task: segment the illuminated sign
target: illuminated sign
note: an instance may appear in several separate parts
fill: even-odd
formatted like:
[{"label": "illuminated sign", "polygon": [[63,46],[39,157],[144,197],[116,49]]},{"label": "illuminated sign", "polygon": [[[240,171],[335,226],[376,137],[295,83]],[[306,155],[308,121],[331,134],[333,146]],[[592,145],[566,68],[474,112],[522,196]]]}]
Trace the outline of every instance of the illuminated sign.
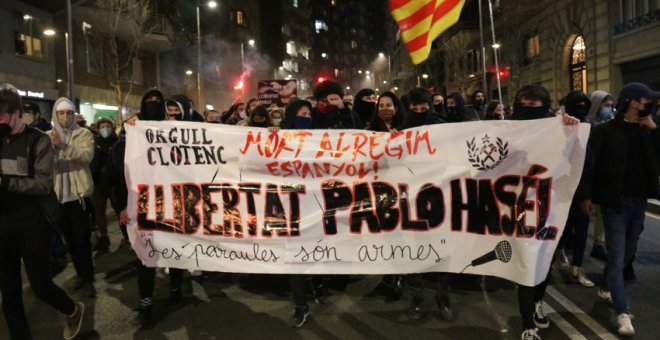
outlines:
[{"label": "illuminated sign", "polygon": [[25,97],[39,98],[43,98],[45,97],[45,93],[43,92],[36,92],[29,90],[26,91],[24,90],[17,89],[20,96]]}]

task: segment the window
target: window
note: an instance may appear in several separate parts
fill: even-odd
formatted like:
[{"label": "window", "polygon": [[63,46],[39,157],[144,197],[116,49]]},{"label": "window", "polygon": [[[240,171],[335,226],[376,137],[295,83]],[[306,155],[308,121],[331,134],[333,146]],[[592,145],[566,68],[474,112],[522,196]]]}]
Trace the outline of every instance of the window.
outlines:
[{"label": "window", "polygon": [[239,26],[245,27],[247,26],[246,23],[244,12],[241,10],[237,10],[236,13],[236,24]]},{"label": "window", "polygon": [[29,56],[37,59],[46,60],[43,37],[44,38],[43,32],[44,28],[40,20],[30,15],[18,12],[14,12],[15,22],[15,29],[14,33],[15,41],[15,53],[18,55]]},{"label": "window", "polygon": [[298,8],[299,6],[299,0],[293,0],[293,6],[294,8]]},{"label": "window", "polygon": [[537,34],[527,39],[527,51],[526,56],[531,60],[532,60],[539,56],[540,52],[540,39],[538,34]]},{"label": "window", "polygon": [[295,43],[296,42],[290,41],[286,43],[286,50],[287,54],[288,54],[295,57],[297,54]]},{"label": "window", "polygon": [[570,66],[569,68],[571,85],[571,89],[587,93],[586,78],[586,46],[582,36],[578,36],[573,43],[570,52]]},{"label": "window", "polygon": [[358,46],[357,42],[355,40],[351,40],[351,49],[356,49]]},{"label": "window", "polygon": [[321,31],[327,31],[328,29],[328,27],[326,23],[322,20],[315,20],[315,29],[316,33],[321,33]]},{"label": "window", "polygon": [[336,6],[336,2],[338,1],[335,0],[331,0],[331,4],[334,6]]}]

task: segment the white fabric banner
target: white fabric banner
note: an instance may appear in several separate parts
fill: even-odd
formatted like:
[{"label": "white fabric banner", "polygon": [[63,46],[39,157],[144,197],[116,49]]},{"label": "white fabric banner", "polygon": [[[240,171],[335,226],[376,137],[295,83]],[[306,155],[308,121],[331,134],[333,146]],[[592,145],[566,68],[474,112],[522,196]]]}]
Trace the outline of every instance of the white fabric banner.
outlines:
[{"label": "white fabric banner", "polygon": [[128,126],[125,167],[129,196],[129,235],[134,249],[145,265],[227,272],[264,273],[365,274],[447,272],[495,275],[526,285],[535,285],[544,279],[565,224],[572,198],[582,173],[589,125],[564,126],[560,117],[529,121],[489,121],[434,125],[401,131],[395,134],[353,130],[283,130],[273,134],[265,129],[200,123],[138,121],[135,127]]}]

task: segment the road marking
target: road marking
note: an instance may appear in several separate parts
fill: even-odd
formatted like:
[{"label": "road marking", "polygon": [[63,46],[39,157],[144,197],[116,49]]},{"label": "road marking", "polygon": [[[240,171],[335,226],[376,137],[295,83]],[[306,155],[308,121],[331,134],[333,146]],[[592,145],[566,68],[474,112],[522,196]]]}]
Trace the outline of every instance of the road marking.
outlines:
[{"label": "road marking", "polygon": [[607,340],[616,340],[618,338],[602,326],[560,292],[553,287],[548,287],[546,291],[550,296],[595,333],[599,338]]},{"label": "road marking", "polygon": [[575,328],[550,306],[545,302],[543,308],[547,311],[546,315],[556,324],[558,328],[564,332],[568,337],[569,339],[574,340],[582,340],[587,338],[583,335]]}]

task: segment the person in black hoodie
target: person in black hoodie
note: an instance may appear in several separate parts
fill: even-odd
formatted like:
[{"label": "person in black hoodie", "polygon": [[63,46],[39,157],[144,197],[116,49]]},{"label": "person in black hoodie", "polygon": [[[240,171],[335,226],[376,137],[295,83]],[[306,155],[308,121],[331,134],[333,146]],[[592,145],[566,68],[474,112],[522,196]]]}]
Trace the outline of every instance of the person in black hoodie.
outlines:
[{"label": "person in black hoodie", "polygon": [[94,249],[101,253],[108,252],[110,244],[107,228],[106,208],[108,199],[115,200],[111,197],[109,188],[103,180],[108,163],[110,150],[117,141],[118,138],[114,131],[114,122],[107,118],[102,118],[96,123],[99,127],[99,135],[95,136],[95,148],[94,157],[90,165],[94,186],[93,203],[95,211],[95,218],[98,235],[97,243],[94,245]]},{"label": "person in black hoodie", "polygon": [[318,100],[318,104],[313,110],[311,116],[312,116],[315,129],[352,129],[361,128],[361,123],[359,118],[351,109],[347,107],[343,101],[343,91],[339,83],[332,81],[324,81],[316,86],[314,90],[314,95]]},{"label": "person in black hoodie", "polygon": [[[126,144],[125,137],[122,137],[114,146],[111,152],[114,162],[114,170],[112,172],[116,178],[114,184],[116,187],[118,207],[121,211],[119,220],[121,224],[126,225],[130,222],[128,217],[127,208],[127,203],[128,191],[126,184],[123,167]],[[155,268],[150,268],[145,266],[139,261],[138,268],[138,286],[141,303],[137,316],[132,323],[141,324],[148,322],[152,317],[152,308],[153,296],[155,288]],[[156,88],[148,89],[142,99],[141,106],[141,110],[138,116],[138,120],[147,120],[158,121],[167,120],[167,115],[165,107],[165,100],[163,94]],[[170,268],[170,292],[169,303],[174,304],[178,303],[182,300],[181,285],[183,271],[180,269]]]},{"label": "person in black hoodie", "polygon": [[[568,268],[568,261],[564,251],[568,243],[572,244],[572,260],[568,278],[570,282],[576,283],[586,287],[593,287],[594,283],[587,277],[582,267],[583,260],[588,236],[589,220],[589,215],[584,214],[580,207],[577,197],[575,197],[572,202],[568,217],[566,222],[564,231],[558,245],[557,252],[557,261],[561,267]],[[588,96],[580,91],[571,91],[565,98],[565,113],[584,122],[589,111],[591,102]]]},{"label": "person in black hoodie", "polygon": [[376,105],[377,97],[375,93],[372,89],[365,88],[357,92],[355,96],[353,105],[352,106],[352,110],[356,113],[362,123],[361,126],[356,127],[358,128],[364,128],[366,124],[370,121],[373,115],[376,110]]},{"label": "person in black hoodie", "polygon": [[200,113],[195,110],[194,111],[193,102],[190,98],[183,94],[178,94],[170,97],[170,99],[177,102],[181,104],[182,108],[183,115],[180,120],[186,121],[203,122],[204,118]]},{"label": "person in black hoodie", "polygon": [[477,88],[470,97],[470,104],[465,107],[466,111],[473,111],[474,116],[472,116],[468,113],[467,117],[472,117],[476,116],[477,120],[484,119],[486,113],[486,109],[487,103],[485,95],[483,91]]},{"label": "person in black hoodie", "polygon": [[463,96],[458,92],[454,92],[447,96],[445,103],[445,115],[444,117],[446,121],[451,123],[456,122],[462,122],[480,120],[476,113],[472,108],[466,108],[464,102]]},{"label": "person in black hoodie", "polygon": [[[414,128],[427,125],[446,123],[432,108],[432,97],[429,91],[423,88],[415,88],[408,92],[408,99],[410,103],[410,110],[406,120],[403,125],[405,129],[410,128]],[[412,295],[411,305],[407,312],[408,317],[413,320],[419,320],[425,317],[427,311],[424,307],[425,305],[423,274],[411,274],[406,276]],[[436,289],[436,295],[435,299],[440,311],[442,318],[449,321],[453,319],[453,311],[451,307],[448,293],[453,274],[447,273],[437,273],[438,279]]]},{"label": "person in black hoodie", "polygon": [[654,101],[660,98],[660,92],[653,91],[647,86],[641,83],[629,83],[623,87],[619,95],[617,105],[617,113],[614,119],[594,127],[589,139],[594,161],[593,166],[585,168],[583,179],[585,183],[578,192],[584,198],[581,204],[584,212],[590,214],[593,208],[592,201],[601,205],[605,230],[605,240],[607,251],[607,264],[605,272],[606,286],[600,288],[598,294],[601,298],[610,300],[617,315],[618,334],[631,337],[635,332],[631,322],[630,305],[624,284],[623,270],[635,253],[644,224],[647,198],[660,198],[658,152],[660,148],[660,135],[652,116]]},{"label": "person in black hoodie", "polygon": [[428,90],[421,88],[414,88],[405,96],[409,106],[408,114],[405,118],[403,125],[403,129],[435,124],[446,122],[439,114],[432,109],[432,104],[431,95]]},{"label": "person in black hoodie", "polygon": [[[530,286],[518,285],[519,312],[521,313],[523,330],[522,333],[522,339],[541,339],[538,333],[538,328],[546,328],[550,326],[550,321],[546,316],[543,310],[543,298],[547,287],[549,270],[545,280],[536,286]],[[549,91],[544,87],[540,85],[525,85],[517,92],[515,97],[513,114],[511,116],[511,120],[531,120],[555,117],[551,110],[551,100]],[[573,117],[563,114],[563,121],[565,125],[572,125],[579,124],[579,120]]]}]

